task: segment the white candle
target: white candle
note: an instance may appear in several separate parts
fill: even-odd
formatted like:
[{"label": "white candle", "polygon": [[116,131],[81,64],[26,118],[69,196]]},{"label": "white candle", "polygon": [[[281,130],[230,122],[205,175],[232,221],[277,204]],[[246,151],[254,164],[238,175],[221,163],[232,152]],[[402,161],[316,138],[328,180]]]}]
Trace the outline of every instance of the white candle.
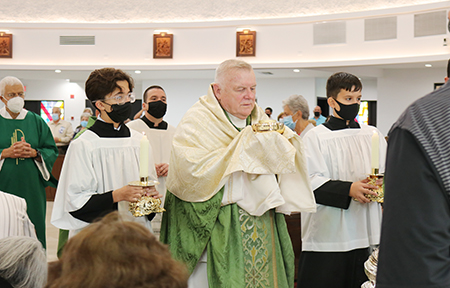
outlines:
[{"label": "white candle", "polygon": [[139,160],[140,168],[140,177],[148,177],[149,175],[148,166],[149,161],[149,142],[144,132],[143,136],[140,142],[140,162]]},{"label": "white candle", "polygon": [[375,130],[372,136],[372,140],[371,161],[371,168],[374,169],[374,168],[377,169],[379,168],[379,136],[377,132]]}]

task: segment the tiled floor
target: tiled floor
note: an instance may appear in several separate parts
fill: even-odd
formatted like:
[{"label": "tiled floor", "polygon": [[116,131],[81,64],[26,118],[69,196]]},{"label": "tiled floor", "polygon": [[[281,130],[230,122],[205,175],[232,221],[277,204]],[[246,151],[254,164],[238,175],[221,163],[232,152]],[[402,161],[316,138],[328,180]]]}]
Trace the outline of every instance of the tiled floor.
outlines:
[{"label": "tiled floor", "polygon": [[57,260],[57,254],[56,256],[57,250],[59,232],[59,229],[55,227],[50,223],[51,213],[53,208],[53,204],[54,202],[47,201],[47,205],[46,226],[46,230],[47,252],[47,259],[49,262],[52,261]]}]

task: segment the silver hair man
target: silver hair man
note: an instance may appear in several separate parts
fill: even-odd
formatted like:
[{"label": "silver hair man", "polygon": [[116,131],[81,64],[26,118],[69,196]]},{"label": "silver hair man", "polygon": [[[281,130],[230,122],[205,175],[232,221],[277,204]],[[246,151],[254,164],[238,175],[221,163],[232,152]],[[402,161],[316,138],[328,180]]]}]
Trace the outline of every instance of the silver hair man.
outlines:
[{"label": "silver hair man", "polygon": [[0,95],[3,96],[4,96],[5,91],[5,87],[8,86],[21,85],[22,87],[24,86],[22,82],[17,78],[12,76],[6,76],[8,77],[4,77],[0,82]]},{"label": "silver hair man", "polygon": [[7,281],[12,286],[16,288],[41,288],[45,286],[47,279],[47,261],[45,253],[41,243],[35,238],[20,236],[14,236],[0,239],[0,277]]},{"label": "silver hair man", "polygon": [[221,63],[217,68],[215,72],[215,81],[213,82],[220,84],[224,84],[225,76],[226,75],[232,70],[237,69],[242,69],[250,71],[254,70],[253,69],[251,65],[241,60],[234,59],[230,59]]},{"label": "silver hair man", "polygon": [[295,95],[295,94],[290,96],[286,99],[282,101],[283,106],[288,106],[291,111],[295,114],[299,110],[302,114],[302,119],[307,120],[308,120],[309,116],[309,107],[308,103],[305,98],[301,95]]}]

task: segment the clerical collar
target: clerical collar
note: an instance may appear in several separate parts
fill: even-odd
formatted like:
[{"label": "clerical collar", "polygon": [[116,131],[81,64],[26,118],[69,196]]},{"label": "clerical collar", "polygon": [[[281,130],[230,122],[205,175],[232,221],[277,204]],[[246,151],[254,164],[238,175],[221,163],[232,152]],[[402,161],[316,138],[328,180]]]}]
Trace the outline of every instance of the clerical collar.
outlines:
[{"label": "clerical collar", "polygon": [[100,137],[107,138],[117,137],[122,138],[131,136],[131,133],[129,129],[126,125],[121,125],[118,131],[114,126],[114,124],[105,122],[99,117],[98,117],[94,124],[89,128],[87,128],[96,134]]},{"label": "clerical collar", "polygon": [[328,129],[333,130],[338,130],[350,128],[360,128],[360,125],[355,120],[351,120],[349,123],[349,125],[346,125],[346,120],[340,119],[333,116],[331,116],[329,120],[325,123],[322,125],[325,125]]},{"label": "clerical collar", "polygon": [[247,119],[241,119],[231,114],[224,110],[225,113],[228,119],[236,129],[241,130],[244,128],[249,124],[248,121],[248,116]]},{"label": "clerical collar", "polygon": [[154,129],[167,130],[168,126],[168,123],[163,120],[163,121],[158,124],[158,126],[154,126],[154,123],[149,120],[145,115],[144,117],[140,118],[143,122],[144,121],[149,128]]}]

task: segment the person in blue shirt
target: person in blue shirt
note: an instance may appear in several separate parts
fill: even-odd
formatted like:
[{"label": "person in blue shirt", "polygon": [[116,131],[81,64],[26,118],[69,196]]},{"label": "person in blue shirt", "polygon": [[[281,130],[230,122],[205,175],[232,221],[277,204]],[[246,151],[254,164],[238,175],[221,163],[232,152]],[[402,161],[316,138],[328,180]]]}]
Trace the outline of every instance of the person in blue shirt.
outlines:
[{"label": "person in blue shirt", "polygon": [[313,111],[314,113],[314,117],[311,118],[311,120],[315,120],[316,122],[316,126],[317,126],[326,122],[326,116],[325,118],[322,114],[321,116],[322,111],[320,106],[316,106]]}]

